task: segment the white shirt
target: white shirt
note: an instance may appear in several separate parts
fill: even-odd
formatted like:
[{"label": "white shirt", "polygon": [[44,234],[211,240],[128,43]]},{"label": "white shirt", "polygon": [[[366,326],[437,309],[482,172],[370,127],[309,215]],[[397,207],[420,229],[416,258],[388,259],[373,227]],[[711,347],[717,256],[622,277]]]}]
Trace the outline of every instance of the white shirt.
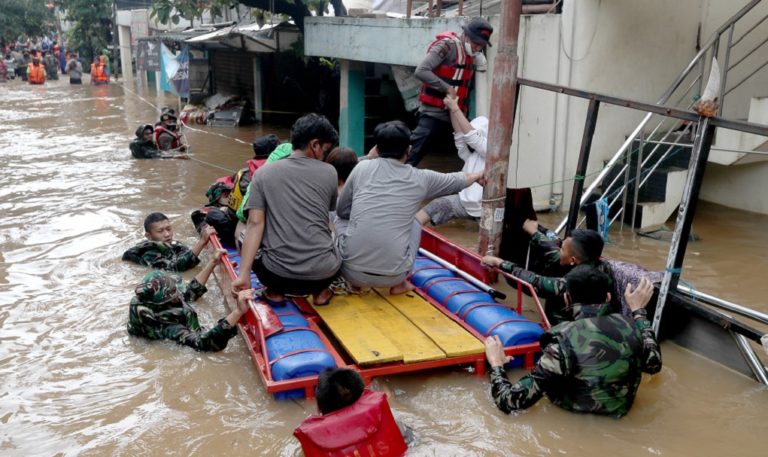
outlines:
[{"label": "white shirt", "polygon": [[[454,139],[459,157],[465,162],[462,172],[469,173],[477,172],[485,169],[485,159],[487,147],[488,118],[481,116],[472,120],[471,124],[475,129],[466,134],[458,132],[454,132]],[[483,189],[479,184],[475,183],[466,188],[459,193],[459,198],[462,205],[470,216],[475,217],[480,217],[481,213],[481,204]]]}]

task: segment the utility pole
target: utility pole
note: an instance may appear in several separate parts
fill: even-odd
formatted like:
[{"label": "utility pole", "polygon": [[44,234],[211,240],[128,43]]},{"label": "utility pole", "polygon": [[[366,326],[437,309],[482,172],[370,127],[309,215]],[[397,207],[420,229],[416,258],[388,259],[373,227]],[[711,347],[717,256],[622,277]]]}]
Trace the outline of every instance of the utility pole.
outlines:
[{"label": "utility pole", "polygon": [[497,45],[498,49],[495,59],[491,92],[491,102],[485,172],[486,183],[483,192],[479,248],[480,254],[497,254],[503,226],[507,175],[518,88],[517,79],[518,58],[517,49],[522,4],[522,0],[509,0],[502,2],[500,39]]}]

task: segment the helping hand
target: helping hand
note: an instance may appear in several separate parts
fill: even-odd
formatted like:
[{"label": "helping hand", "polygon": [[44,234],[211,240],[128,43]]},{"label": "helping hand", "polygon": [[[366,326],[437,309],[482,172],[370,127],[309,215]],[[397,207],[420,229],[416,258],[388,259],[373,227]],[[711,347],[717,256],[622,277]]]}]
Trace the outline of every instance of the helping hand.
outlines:
[{"label": "helping hand", "polygon": [[534,235],[538,230],[538,221],[529,219],[526,219],[522,227],[523,231],[524,231],[530,235]]},{"label": "helping hand", "polygon": [[624,295],[629,307],[633,311],[646,307],[653,294],[653,285],[647,277],[643,277],[637,287],[635,287],[633,291],[631,283],[627,285]]},{"label": "helping hand", "polygon": [[233,281],[232,280],[231,287],[231,291],[234,296],[238,296],[239,292],[245,290],[250,284],[249,278],[246,279],[241,277],[239,277]]},{"label": "helping hand", "polygon": [[488,362],[492,367],[502,366],[514,360],[514,357],[505,355],[503,345],[498,336],[488,336],[485,341],[485,351]]},{"label": "helping hand", "polygon": [[443,100],[445,107],[450,111],[457,110],[459,109],[458,102],[458,97],[455,93],[455,88],[454,90],[454,94],[448,93],[448,94]]},{"label": "helping hand", "polygon": [[254,289],[246,289],[238,292],[237,295],[237,306],[239,311],[244,314],[248,311],[250,307],[249,308],[248,300],[253,298]]},{"label": "helping hand", "polygon": [[491,267],[497,268],[500,267],[500,266],[503,261],[503,259],[494,256],[488,255],[487,255],[482,258],[481,263],[486,266]]},{"label": "helping hand", "polygon": [[202,229],[201,232],[201,238],[204,242],[208,242],[210,238],[210,236],[215,234],[217,233],[215,229],[209,225],[205,225]]}]

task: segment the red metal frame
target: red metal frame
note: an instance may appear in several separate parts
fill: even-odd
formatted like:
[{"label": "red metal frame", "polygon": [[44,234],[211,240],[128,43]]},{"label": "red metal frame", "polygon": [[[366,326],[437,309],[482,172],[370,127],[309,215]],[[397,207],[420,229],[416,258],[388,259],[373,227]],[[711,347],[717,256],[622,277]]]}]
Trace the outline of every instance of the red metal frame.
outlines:
[{"label": "red metal frame", "polygon": [[[304,298],[293,298],[294,303],[305,315],[311,329],[317,333],[325,348],[333,357],[337,366],[354,369],[359,372],[367,384],[376,377],[468,364],[473,365],[477,375],[485,374],[485,357],[484,353],[413,363],[393,362],[370,366],[362,366],[352,363],[348,363],[328,336],[320,326],[321,319]],[[273,381],[267,353],[264,332],[255,311],[252,307],[238,324],[238,329],[247,346],[258,373],[268,393],[275,393],[298,389],[304,389],[306,396],[312,399],[317,381],[317,377],[313,376],[281,381]],[[482,266],[479,255],[453,242],[426,227],[422,233],[421,246],[473,276],[488,284],[494,283],[498,277],[498,271]],[[230,282],[238,277],[230,258],[224,258],[221,264],[225,273],[214,272],[229,307],[233,308],[237,306],[235,299],[230,292]],[[517,284],[517,310],[519,314],[522,310],[522,293],[525,288],[533,299],[541,318],[541,325],[547,331],[550,327],[535,291],[531,285],[513,276],[500,272],[507,278]],[[484,341],[485,337],[423,291],[416,288],[414,292],[424,299],[479,340]],[[505,347],[505,354],[515,356],[525,356],[524,367],[530,370],[533,366],[535,354],[540,351],[538,342],[524,345]],[[215,249],[223,248],[217,236],[211,236],[211,247]]]}]

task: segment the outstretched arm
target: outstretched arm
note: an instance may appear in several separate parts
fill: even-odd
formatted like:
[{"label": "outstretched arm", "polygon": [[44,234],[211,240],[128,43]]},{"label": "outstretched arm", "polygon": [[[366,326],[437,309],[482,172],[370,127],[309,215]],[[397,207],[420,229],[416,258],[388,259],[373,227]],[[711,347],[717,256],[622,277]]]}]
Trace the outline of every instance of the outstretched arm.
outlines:
[{"label": "outstretched arm", "polygon": [[662,364],[660,348],[650,323],[647,318],[647,313],[645,309],[651,298],[653,293],[653,287],[650,281],[644,277],[633,291],[631,284],[627,284],[625,291],[625,298],[632,312],[632,316],[635,321],[635,326],[641,333],[643,342],[642,367],[643,371],[652,374],[658,373],[661,369]]}]

